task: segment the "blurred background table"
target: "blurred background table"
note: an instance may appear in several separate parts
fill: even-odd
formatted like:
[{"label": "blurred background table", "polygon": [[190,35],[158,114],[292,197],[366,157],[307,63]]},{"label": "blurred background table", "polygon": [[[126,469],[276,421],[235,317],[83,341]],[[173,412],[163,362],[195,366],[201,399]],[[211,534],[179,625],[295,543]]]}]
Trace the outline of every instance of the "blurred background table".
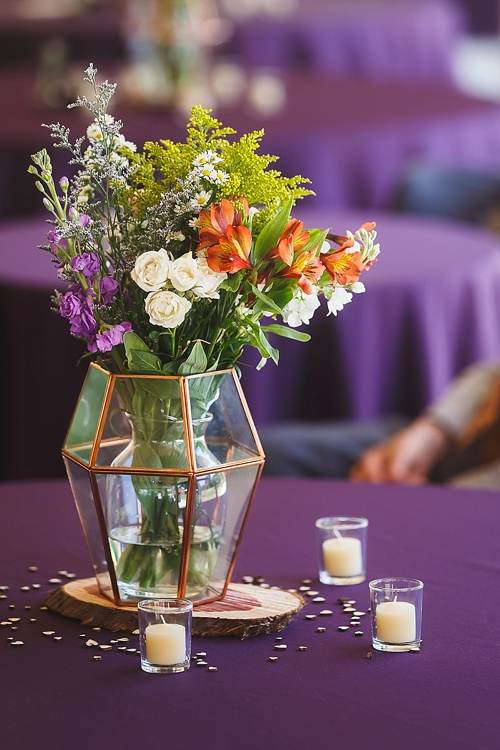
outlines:
[{"label": "blurred background table", "polygon": [[[277,82],[283,101],[282,108],[272,112],[266,109],[266,88],[253,105],[245,96],[245,86],[233,106],[217,108],[216,116],[241,134],[264,127],[265,133],[261,152],[279,155],[278,168],[286,175],[301,174],[311,180],[316,197],[305,202],[326,207],[390,208],[396,203],[407,172],[416,160],[430,160],[460,168],[500,168],[500,107],[442,87],[408,86],[400,82],[373,83],[355,78],[334,78],[303,73],[286,73]],[[75,138],[83,133],[88,123],[79,110],[43,109],[36,102],[36,74],[29,68],[0,73],[0,98],[11,103],[0,123],[0,155],[3,167],[0,182],[0,216],[25,214],[39,207],[40,201],[32,179],[26,172],[31,153],[51,143],[50,134],[40,123],[61,121],[69,126]],[[185,139],[184,119],[163,108],[133,108],[118,95],[114,115],[124,120],[124,136],[140,145],[147,139]],[[67,152],[52,149],[55,173],[59,176],[67,170]]]},{"label": "blurred background table", "polygon": [[231,10],[234,26],[233,36],[226,45],[226,50],[251,65],[270,66],[277,68],[307,68],[318,73],[355,74],[370,80],[403,80],[411,84],[426,82],[453,85],[451,59],[456,44],[465,30],[464,10],[452,0],[420,0],[414,3],[402,0],[305,0],[263,5],[260,10],[251,11],[251,5],[243,3],[235,7],[231,0],[226,0],[222,7],[233,6]]}]

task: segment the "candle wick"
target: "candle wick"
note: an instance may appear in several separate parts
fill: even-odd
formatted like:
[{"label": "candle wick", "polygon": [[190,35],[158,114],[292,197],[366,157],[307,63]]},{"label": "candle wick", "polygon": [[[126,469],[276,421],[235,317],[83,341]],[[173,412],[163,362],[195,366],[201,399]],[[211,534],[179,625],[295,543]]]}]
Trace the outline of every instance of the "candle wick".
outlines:
[{"label": "candle wick", "polygon": [[340,533],[337,528],[334,528],[333,530],[336,537],[339,538],[343,538],[341,534]]},{"label": "candle wick", "polygon": [[396,602],[397,602],[397,596],[396,594],[393,601]]},{"label": "candle wick", "polygon": [[166,622],[165,617],[161,614],[160,616],[163,623],[166,624]]}]

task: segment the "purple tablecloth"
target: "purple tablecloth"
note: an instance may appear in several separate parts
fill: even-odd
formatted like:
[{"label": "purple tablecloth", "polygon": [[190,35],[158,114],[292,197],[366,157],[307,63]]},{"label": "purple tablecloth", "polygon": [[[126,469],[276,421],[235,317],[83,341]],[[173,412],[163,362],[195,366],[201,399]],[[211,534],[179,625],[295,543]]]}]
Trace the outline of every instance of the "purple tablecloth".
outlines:
[{"label": "purple tablecloth", "polygon": [[[378,235],[382,250],[379,259],[363,277],[367,292],[355,297],[336,317],[326,317],[324,310],[318,310],[309,325],[302,328],[313,337],[308,343],[301,343],[275,338],[274,342],[280,351],[279,367],[270,362],[260,372],[244,367],[242,380],[245,393],[257,425],[287,419],[327,419],[343,417],[370,419],[397,412],[412,417],[439,395],[450,380],[467,365],[479,360],[492,361],[500,358],[500,243],[496,236],[466,225],[378,212],[301,211],[297,207],[295,215],[304,219],[306,227],[332,227],[334,232],[344,234],[347,229],[356,230],[364,220],[376,219]],[[252,354],[247,361],[259,361]]]},{"label": "purple tablecloth", "polygon": [[[67,483],[0,484],[0,500],[4,519],[0,527],[0,585],[10,587],[0,605],[1,622],[17,616],[16,631],[0,626],[0,654],[3,688],[0,709],[3,747],[48,749],[57,746],[86,750],[90,747],[150,748],[162,744],[187,750],[216,747],[225,750],[271,747],[293,749],[338,747],[417,750],[493,750],[500,737],[498,643],[500,638],[499,559],[500,507],[495,493],[439,488],[359,485],[329,481],[265,480],[259,485],[234,576],[263,575],[269,584],[295,588],[307,577],[327,601],[307,604],[280,635],[287,652],[275,652],[275,635],[257,636],[244,641],[230,638],[194,639],[193,652],[206,651],[208,664],[219,667],[215,674],[193,666],[186,674],[154,676],[141,671],[137,654],[97,651],[83,646],[87,637],[104,644],[126,634],[96,633],[79,623],[39,609],[52,585],[47,582],[62,569],[84,577],[93,575]],[[368,585],[331,588],[317,583],[314,519],[332,513],[365,515],[369,519],[368,580],[381,576],[411,576],[424,580],[423,643],[420,654],[367,653],[371,650],[368,617],[363,618],[362,637],[336,630],[347,619],[335,602],[338,596],[351,596],[363,611],[368,608]],[[24,646],[10,647],[8,636],[24,642]],[[318,616],[325,608],[333,610],[333,616]],[[52,630],[61,641],[41,634]],[[137,645],[137,636],[130,636],[129,647]],[[317,614],[316,620],[304,620],[305,614]],[[41,589],[20,590],[40,583]],[[268,662],[270,655],[278,655],[278,662]]]},{"label": "purple tablecloth", "polygon": [[424,81],[452,85],[451,56],[465,26],[464,15],[461,8],[451,0],[421,0],[414,2],[397,0],[299,0],[296,9],[289,15],[272,16],[261,13],[256,17],[244,18],[236,25],[229,49],[247,63],[253,65],[284,67],[289,66],[307,68],[323,73],[344,74],[355,74],[370,80],[400,80],[411,84]]},{"label": "purple tablecloth", "polygon": [[[460,167],[489,168],[500,167],[500,109],[499,105],[473,99],[443,87],[409,86],[403,83],[374,83],[352,78],[335,78],[288,73],[284,79],[287,99],[284,109],[268,117],[250,108],[243,90],[241,100],[235,108],[218,109],[216,116],[241,134],[256,129],[266,129],[261,152],[280,156],[277,166],[284,175],[301,174],[311,180],[317,198],[306,202],[327,207],[389,207],[393,202],[408,168],[417,160],[435,161]],[[79,110],[39,111],[32,101],[34,78],[29,71],[19,70],[0,75],[0,97],[10,105],[0,123],[0,156],[3,162],[0,182],[0,215],[25,214],[40,206],[40,197],[26,171],[31,153],[51,143],[50,134],[40,123],[60,121],[69,126],[74,138],[83,133],[87,122]],[[185,124],[163,109],[143,110],[132,109],[118,98],[114,114],[123,120],[125,137],[141,145],[144,141],[162,138],[185,139]],[[67,168],[67,152],[52,149],[56,175],[61,176]]]}]

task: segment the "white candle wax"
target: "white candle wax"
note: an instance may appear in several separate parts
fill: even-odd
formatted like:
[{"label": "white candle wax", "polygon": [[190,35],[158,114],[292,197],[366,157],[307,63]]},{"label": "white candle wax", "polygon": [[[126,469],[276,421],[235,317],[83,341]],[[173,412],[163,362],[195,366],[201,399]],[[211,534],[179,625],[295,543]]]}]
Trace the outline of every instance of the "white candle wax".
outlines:
[{"label": "white candle wax", "polygon": [[324,566],[325,570],[329,575],[337,577],[346,578],[356,576],[362,574],[362,550],[361,541],[354,537],[333,537],[324,541],[322,546]]},{"label": "white candle wax", "polygon": [[146,658],[149,663],[157,665],[172,665],[183,663],[186,659],[186,631],[185,627],[179,624],[171,623],[155,623],[148,626],[145,631],[146,645]]},{"label": "white candle wax", "polygon": [[416,637],[416,613],[415,606],[408,602],[393,601],[380,603],[377,607],[375,615],[376,619],[376,631],[377,639],[383,642],[390,643],[405,643],[414,641]]}]

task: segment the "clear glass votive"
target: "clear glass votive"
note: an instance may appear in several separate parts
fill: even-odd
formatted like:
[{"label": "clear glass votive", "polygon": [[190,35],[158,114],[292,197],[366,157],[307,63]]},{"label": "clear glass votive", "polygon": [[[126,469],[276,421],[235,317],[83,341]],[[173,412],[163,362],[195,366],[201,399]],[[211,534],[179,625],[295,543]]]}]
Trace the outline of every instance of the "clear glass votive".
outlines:
[{"label": "clear glass votive", "polygon": [[318,555],[319,578],[322,583],[333,585],[344,585],[357,584],[363,582],[366,576],[366,556],[368,519],[361,517],[352,517],[338,516],[336,517],[324,517],[316,520]]},{"label": "clear glass votive", "polygon": [[420,647],[421,639],[423,584],[419,579],[399,578],[382,578],[369,582],[372,632],[372,647],[380,651],[403,652]]},{"label": "clear glass votive", "polygon": [[182,672],[189,669],[191,654],[192,602],[186,599],[172,598],[165,599],[147,599],[138,602],[139,636],[140,640],[141,666],[144,671],[154,673],[173,673]]}]

